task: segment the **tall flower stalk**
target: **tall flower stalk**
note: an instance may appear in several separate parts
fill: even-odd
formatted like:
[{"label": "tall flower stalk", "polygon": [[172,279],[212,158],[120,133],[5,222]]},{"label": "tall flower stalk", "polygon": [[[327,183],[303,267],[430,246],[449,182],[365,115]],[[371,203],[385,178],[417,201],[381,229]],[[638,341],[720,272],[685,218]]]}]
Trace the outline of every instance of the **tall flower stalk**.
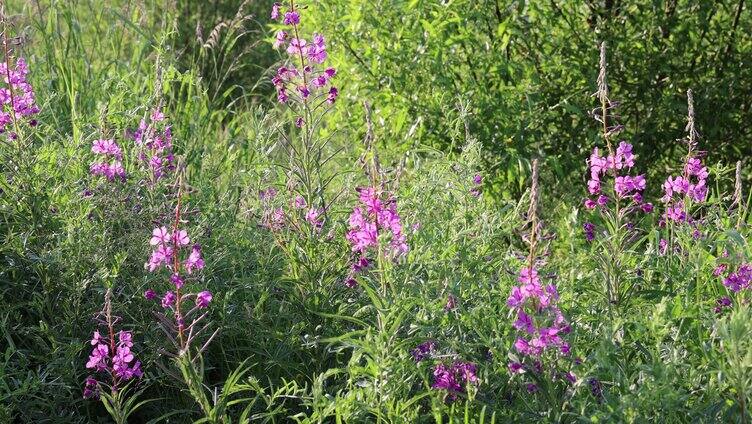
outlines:
[{"label": "tall flower stalk", "polygon": [[[331,82],[337,73],[335,68],[323,65],[328,57],[324,35],[313,32],[308,39],[304,38],[301,22],[301,12],[305,9],[294,0],[284,4],[276,3],[272,6],[271,19],[282,22],[282,28],[275,33],[274,47],[287,53],[287,58],[272,79],[280,103],[286,106],[292,113],[292,125],[289,132],[282,131],[290,157],[291,173],[294,178],[293,188],[301,195],[306,205],[314,210],[320,210],[325,216],[328,209],[324,199],[324,192],[328,183],[324,178],[322,167],[332,156],[326,157],[326,140],[318,139],[318,130],[324,116],[337,99],[339,91]],[[299,136],[299,140],[295,140],[295,135]]]},{"label": "tall flower stalk", "polygon": [[22,124],[25,123],[32,127],[37,125],[37,121],[33,117],[41,111],[37,105],[33,88],[27,80],[29,69],[24,58],[20,57],[13,63],[7,35],[8,28],[3,15],[3,30],[2,39],[4,60],[0,65],[0,79],[3,83],[0,93],[0,134],[7,134],[12,141],[19,138]]},{"label": "tall flower stalk", "polygon": [[683,171],[680,176],[669,176],[663,185],[664,193],[662,201],[667,205],[663,216],[664,222],[686,223],[694,226],[696,223],[691,215],[691,206],[705,202],[708,192],[707,179],[709,174],[707,168],[702,164],[701,159],[702,152],[697,152],[697,146],[699,134],[695,126],[695,117],[693,93],[691,89],[687,91],[688,111],[685,142],[687,147],[687,154],[684,162]]},{"label": "tall flower stalk", "polygon": [[527,216],[530,229],[528,236],[529,252],[525,264],[520,270],[518,278],[518,286],[514,286],[506,302],[514,319],[513,326],[517,332],[514,348],[508,368],[513,376],[521,376],[525,379],[524,386],[528,393],[542,392],[547,399],[560,401],[558,382],[563,382],[565,387],[576,381],[575,375],[568,371],[560,359],[570,356],[570,346],[564,337],[572,331],[558,306],[559,294],[554,284],[543,285],[537,267],[537,248],[540,225],[537,212],[539,196],[538,175],[538,162],[536,158],[532,167],[532,181],[530,193],[530,203]]},{"label": "tall flower stalk", "polygon": [[[116,332],[115,327],[122,319],[112,314],[112,289],[108,288],[105,295],[104,307],[96,318],[98,328],[94,331],[90,344],[92,349],[85,368],[93,370],[95,374],[87,377],[84,384],[83,397],[87,399],[99,399],[111,415],[114,421],[119,424],[127,423],[128,416],[146,402],[134,404],[137,394],[133,394],[128,390],[131,382],[142,378],[141,362],[136,359],[131,349],[134,347],[132,332],[122,330]],[[99,328],[105,328],[104,334],[100,333]]]},{"label": "tall flower stalk", "polygon": [[621,257],[627,247],[634,242],[636,228],[634,220],[639,219],[639,214],[652,212],[653,204],[644,201],[643,192],[647,186],[644,175],[631,175],[636,159],[631,143],[621,140],[615,148],[613,138],[625,129],[618,121],[616,110],[619,104],[611,100],[607,80],[606,46],[604,41],[600,48],[599,74],[597,82],[598,87],[595,96],[601,105],[590,113],[601,126],[601,136],[607,151],[607,156],[601,156],[597,145],[588,159],[589,175],[587,186],[589,195],[583,203],[592,216],[583,225],[588,242],[596,242],[600,250],[601,267],[603,274],[603,293],[609,312],[623,304],[632,289],[623,285]]},{"label": "tall flower stalk", "polygon": [[161,349],[161,353],[174,359],[181,373],[180,377],[206,416],[215,414],[212,404],[204,389],[201,356],[220,329],[216,329],[204,340],[204,335],[211,326],[211,322],[207,322],[208,313],[207,309],[213,298],[212,292],[206,291],[192,291],[187,288],[195,285],[197,272],[205,267],[201,246],[197,243],[192,243],[187,230],[183,229],[183,190],[180,177],[177,178],[178,193],[172,222],[165,225],[154,228],[149,243],[153,250],[151,256],[144,266],[151,272],[158,272],[164,269],[168,287],[160,296],[154,289],[148,289],[143,295],[148,299],[159,299],[163,311],[155,312],[160,328],[172,344],[172,350]]}]

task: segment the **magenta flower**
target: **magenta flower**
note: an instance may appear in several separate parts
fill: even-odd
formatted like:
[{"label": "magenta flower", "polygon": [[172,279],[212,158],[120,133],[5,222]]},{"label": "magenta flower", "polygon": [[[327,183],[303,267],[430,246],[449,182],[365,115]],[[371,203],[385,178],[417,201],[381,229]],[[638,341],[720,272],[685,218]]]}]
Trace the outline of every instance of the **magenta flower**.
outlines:
[{"label": "magenta flower", "polygon": [[[0,133],[4,133],[22,118],[27,119],[29,126],[34,126],[38,123],[31,116],[38,114],[40,110],[35,101],[35,94],[31,85],[27,82],[27,77],[29,70],[24,58],[17,58],[15,68],[9,67],[11,58],[7,58],[7,62],[0,62],[0,75],[5,86],[0,89]],[[15,133],[9,133],[10,139],[17,139],[18,135]]]},{"label": "magenta flower", "polygon": [[752,264],[742,264],[737,270],[736,272],[731,274],[723,280],[723,284],[728,288],[735,293],[740,291],[740,290],[749,288],[750,284],[752,281]]},{"label": "magenta flower", "polygon": [[[102,336],[97,328],[94,332],[89,344],[93,347],[85,367],[89,369],[93,369],[99,373],[103,373],[105,378],[109,379],[109,386],[114,394],[118,392],[120,384],[135,377],[140,378],[143,374],[140,367],[140,362],[136,360],[131,350],[134,345],[131,332],[122,330],[117,333],[117,344],[115,340],[114,325],[120,318],[112,316],[111,293],[109,289],[105,296],[105,305],[98,319],[100,325],[107,328],[108,334]],[[88,376],[85,381],[83,397],[87,399],[99,399],[100,389],[99,382],[92,376]]]},{"label": "magenta flower", "polygon": [[284,24],[287,25],[296,25],[300,23],[300,16],[298,12],[296,11],[289,11],[284,14]]},{"label": "magenta flower", "polygon": [[176,300],[176,295],[173,291],[169,291],[167,292],[166,292],[161,301],[162,307],[166,309],[174,305]]},{"label": "magenta flower", "polygon": [[107,345],[103,343],[100,343],[95,346],[90,355],[87,363],[85,368],[94,368],[98,371],[106,370],[108,366],[107,362],[109,358],[109,349]]},{"label": "magenta flower", "polygon": [[90,165],[90,175],[106,177],[107,180],[112,181],[116,179],[125,180],[126,176],[125,170],[121,162],[122,158],[122,151],[115,141],[110,139],[95,140],[92,145],[91,152],[104,157],[105,161],[99,162],[92,162]]},{"label": "magenta flower", "polygon": [[476,365],[468,362],[454,362],[450,367],[443,364],[438,364],[433,371],[434,381],[432,388],[438,390],[445,390],[449,393],[451,398],[455,398],[457,393],[461,393],[465,391],[464,386],[468,384],[478,384]]},{"label": "magenta flower", "polygon": [[323,221],[322,210],[317,208],[309,208],[305,215],[306,221],[316,229],[321,229],[323,225]]},{"label": "magenta flower", "polygon": [[592,242],[595,238],[595,227],[594,223],[586,222],[583,224],[583,228],[585,232],[586,239],[588,242]]},{"label": "magenta flower", "polygon": [[213,298],[211,292],[207,291],[203,291],[199,293],[198,294],[196,300],[196,305],[200,308],[206,308],[212,300]]},{"label": "magenta flower", "polygon": [[152,246],[159,245],[163,245],[169,243],[170,235],[166,227],[162,226],[154,229],[152,233],[152,237],[149,242]]},{"label": "magenta flower", "polygon": [[541,285],[537,270],[533,268],[521,268],[518,279],[519,286],[513,287],[507,300],[507,304],[517,316],[513,326],[519,333],[514,345],[515,350],[523,355],[538,358],[546,351],[550,351],[567,354],[570,346],[560,337],[570,332],[570,328],[556,304],[559,296],[555,286],[551,285],[545,286]]},{"label": "magenta flower", "polygon": [[93,376],[88,376],[85,381],[85,385],[83,393],[83,399],[99,399],[100,395],[99,383],[97,381]]},{"label": "magenta flower", "polygon": [[605,178],[612,177],[614,181],[613,190],[616,196],[621,199],[629,199],[646,213],[652,210],[652,205],[646,207],[643,202],[642,193],[646,187],[646,181],[643,175],[620,175],[620,171],[629,170],[635,165],[635,156],[632,152],[632,144],[622,141],[617,148],[615,154],[604,157],[600,157],[598,147],[594,148],[588,162],[590,169],[590,178],[587,185],[589,195],[595,196],[595,200],[588,198],[583,203],[588,210],[592,210],[599,206],[606,206],[610,198],[602,192]]},{"label": "magenta flower", "polygon": [[180,246],[185,246],[189,244],[190,240],[187,234],[187,231],[183,230],[178,230],[175,234],[175,245]]},{"label": "magenta flower", "polygon": [[195,243],[189,256],[184,263],[184,267],[187,273],[190,274],[196,269],[203,269],[205,264],[201,256],[201,246]]},{"label": "magenta flower", "polygon": [[[274,41],[273,46],[276,50],[277,49],[285,43],[288,37],[288,33],[285,31],[280,30],[276,33],[275,38],[275,43]],[[274,77],[277,78],[279,77]]]},{"label": "magenta flower", "polygon": [[327,101],[329,104],[333,104],[336,100],[338,96],[338,89],[335,87],[331,87],[329,90],[327,97]]},{"label": "magenta flower", "polygon": [[[300,26],[300,10],[291,9],[284,12],[284,24],[292,26],[292,31],[278,31],[275,35],[273,47],[278,49],[283,47],[290,56],[288,66],[281,66],[272,80],[277,93],[277,98],[280,103],[308,108],[312,101],[320,99],[331,105],[336,101],[338,94],[337,88],[330,86],[332,77],[337,74],[335,68],[325,68],[322,72],[318,65],[323,65],[328,57],[324,35],[316,33],[311,34],[310,42],[300,36],[302,32]],[[275,2],[270,15],[280,17],[282,5]],[[299,128],[307,124],[302,118],[303,113],[298,113],[296,124]]]},{"label": "magenta flower", "polygon": [[152,177],[152,183],[164,177],[167,171],[175,170],[174,157],[172,153],[172,134],[170,126],[166,124],[166,120],[164,115],[160,109],[154,109],[149,116],[149,120],[142,119],[137,130],[132,134],[136,145],[139,149],[138,157],[141,162],[142,167],[149,171]]}]

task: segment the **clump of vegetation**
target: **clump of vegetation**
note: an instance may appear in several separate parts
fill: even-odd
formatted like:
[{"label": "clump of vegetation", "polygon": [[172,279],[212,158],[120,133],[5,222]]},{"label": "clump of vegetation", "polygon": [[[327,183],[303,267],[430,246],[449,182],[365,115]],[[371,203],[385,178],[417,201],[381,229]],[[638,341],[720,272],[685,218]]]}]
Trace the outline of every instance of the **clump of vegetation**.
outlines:
[{"label": "clump of vegetation", "polygon": [[[586,43],[588,75],[566,94],[545,78],[556,53],[541,62],[526,43],[554,46],[559,27],[550,27],[551,41],[540,41],[541,27],[526,41],[513,37],[526,16],[548,22],[568,21],[575,31],[585,9],[557,4],[499,7],[460,3],[474,19],[456,35],[458,4],[413,3],[395,26],[396,10],[357,1],[268,3],[254,15],[246,1],[206,33],[200,20],[194,38],[185,36],[186,17],[205,17],[207,4],[180,10],[170,2],[12,2],[4,9],[0,72],[0,366],[0,422],[90,422],[109,415],[114,422],[468,422],[749,422],[751,389],[749,200],[742,161],[730,166],[728,145],[701,131],[716,94],[703,86],[681,86],[686,106],[661,108],[659,122],[687,131],[681,140],[657,138],[672,131],[630,132],[635,112],[651,108],[640,99],[658,86],[628,85],[632,50],[605,23],[626,11],[589,6],[587,25],[609,43]],[[748,35],[736,32],[748,19],[740,2],[723,56],[734,57]],[[554,96],[577,123],[569,135],[541,105]],[[376,24],[357,17],[362,8],[382,10],[383,26],[354,45],[349,38]],[[253,85],[239,72],[260,53],[268,64]],[[508,66],[506,72],[477,54],[480,40]],[[521,114],[492,118],[488,112],[501,104]],[[698,7],[680,2],[665,9],[666,17]],[[385,30],[406,48],[385,51]],[[525,73],[514,57],[535,61],[536,73]],[[446,38],[448,50],[439,54],[433,41]],[[570,136],[572,150],[550,141]],[[512,77],[524,74],[528,83],[511,86]],[[424,43],[411,39],[419,24]],[[694,30],[677,38],[695,40]],[[403,56],[418,49],[415,62]],[[751,95],[742,88],[732,99]]]}]

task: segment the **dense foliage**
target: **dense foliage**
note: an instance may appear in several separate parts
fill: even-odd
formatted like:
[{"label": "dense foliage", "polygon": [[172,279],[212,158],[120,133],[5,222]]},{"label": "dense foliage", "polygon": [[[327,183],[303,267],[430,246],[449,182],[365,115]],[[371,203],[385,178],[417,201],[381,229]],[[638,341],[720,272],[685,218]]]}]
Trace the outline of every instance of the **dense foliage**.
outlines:
[{"label": "dense foliage", "polygon": [[750,247],[748,163],[734,161],[749,151],[750,15],[743,1],[689,2],[369,2],[356,0],[268,3],[67,0],[9,1],[4,14],[0,80],[0,422],[718,422],[749,422],[752,391],[752,251]]}]

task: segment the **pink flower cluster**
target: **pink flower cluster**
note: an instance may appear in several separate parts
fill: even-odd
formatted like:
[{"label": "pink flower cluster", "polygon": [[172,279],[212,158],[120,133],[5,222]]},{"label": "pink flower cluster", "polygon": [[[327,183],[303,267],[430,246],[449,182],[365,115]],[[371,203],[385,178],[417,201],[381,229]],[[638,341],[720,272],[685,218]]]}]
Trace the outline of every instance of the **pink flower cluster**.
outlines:
[{"label": "pink flower cluster", "polygon": [[[163,266],[173,271],[174,263],[173,256],[175,252],[186,247],[190,244],[190,238],[185,230],[177,230],[171,234],[165,226],[154,228],[149,244],[154,247],[150,260],[144,265],[151,273]],[[201,250],[200,245],[194,244],[191,249],[190,253],[183,263],[184,268],[189,275],[195,269],[200,269],[204,267],[204,262],[201,257]]]},{"label": "pink flower cluster", "polygon": [[[542,286],[539,279],[537,269],[521,268],[518,279],[519,286],[515,286],[507,300],[507,304],[516,315],[516,320],[513,325],[518,332],[518,337],[514,344],[515,349],[522,355],[538,358],[546,351],[555,350],[558,354],[569,355],[570,345],[560,337],[570,332],[570,328],[557,305],[559,295],[554,285]],[[514,362],[509,365],[512,372],[523,372],[523,365],[519,362]]]},{"label": "pink flower cluster", "polygon": [[164,114],[158,108],[153,110],[149,117],[149,121],[142,119],[138,128],[133,135],[134,141],[141,149],[138,156],[143,163],[147,163],[150,170],[155,181],[163,177],[166,172],[175,168],[174,157],[172,150],[172,140],[171,127],[167,125]]},{"label": "pink flower cluster", "polygon": [[103,160],[90,163],[90,174],[97,176],[105,176],[109,181],[113,181],[118,178],[124,181],[126,177],[126,173],[122,163],[122,151],[113,139],[100,139],[94,141],[91,149],[92,153],[102,156]]},{"label": "pink flower cluster", "polygon": [[[140,379],[143,374],[140,361],[136,360],[131,350],[133,346],[132,333],[127,331],[119,331],[118,336],[118,342],[115,343],[114,334],[110,335],[109,340],[103,336],[96,329],[90,342],[93,347],[85,368],[93,369],[97,372],[101,372],[109,374],[113,380],[113,388],[120,382],[127,381],[135,377]],[[98,398],[98,382],[93,376],[89,376],[85,381],[84,398]]]},{"label": "pink flower cluster", "polygon": [[[184,270],[187,275],[204,268],[205,264],[201,254],[201,248],[199,244],[192,244],[189,252],[190,239],[186,231],[178,229],[170,233],[166,227],[162,226],[154,229],[149,244],[154,247],[149,260],[144,266],[152,273],[163,266],[171,272],[170,281],[174,286],[176,290],[180,290],[185,283],[185,276],[180,273]],[[178,293],[171,291],[167,291],[162,298],[161,303],[165,309],[172,308],[177,301],[189,297],[195,297],[196,307],[205,308],[212,299],[211,293],[203,292],[196,294],[187,294],[178,299]],[[148,299],[156,298],[156,293],[152,290],[147,290],[144,295]],[[181,256],[185,259],[180,260]]]},{"label": "pink flower cluster", "polygon": [[590,178],[588,182],[588,191],[592,198],[585,199],[585,206],[589,209],[594,209],[598,206],[604,206],[608,204],[609,198],[602,190],[603,178],[611,174],[614,178],[614,184],[613,191],[616,197],[632,199],[644,212],[649,213],[653,208],[652,204],[643,202],[642,193],[646,186],[646,181],[643,175],[632,176],[628,175],[619,175],[620,170],[630,170],[635,164],[635,156],[632,151],[632,145],[623,141],[618,146],[615,154],[604,157],[600,156],[598,148],[594,148],[589,160],[590,172]]},{"label": "pink flower cluster", "polygon": [[432,388],[438,390],[445,390],[449,392],[452,398],[456,397],[457,393],[465,392],[464,385],[471,384],[478,384],[477,369],[475,363],[457,361],[450,366],[443,364],[438,364],[433,371],[434,381]]},{"label": "pink flower cluster", "polygon": [[[293,1],[289,9],[282,14],[280,3],[274,3],[270,17],[274,20],[282,20],[284,25],[290,26],[289,32],[283,29],[276,33],[274,47],[278,48],[285,47],[287,53],[291,56],[289,65],[280,67],[272,80],[277,92],[278,102],[287,104],[291,99],[304,103],[311,101],[319,101],[331,104],[335,102],[338,96],[338,89],[331,84],[331,80],[336,74],[336,70],[331,67],[322,69],[322,65],[327,58],[327,54],[324,36],[314,32],[311,42],[299,37],[300,14]],[[304,123],[302,117],[296,117],[296,125],[300,128]]]},{"label": "pink flower cluster", "polygon": [[[378,246],[380,236],[388,235],[389,239],[388,249],[390,256],[394,258],[405,255],[409,249],[406,241],[406,237],[403,233],[401,219],[397,211],[396,199],[388,195],[384,200],[380,191],[371,187],[358,189],[361,206],[355,207],[349,218],[349,230],[346,235],[346,239],[351,243],[353,252],[357,253],[357,258],[352,268],[353,274],[362,270],[369,265],[367,255],[369,250]],[[352,274],[347,282],[347,286],[354,286],[355,282]]]},{"label": "pink flower cluster", "polygon": [[[27,118],[39,113],[40,109],[35,102],[35,95],[32,87],[28,82],[26,78],[29,72],[28,66],[23,58],[18,58],[14,69],[11,69],[9,63],[5,62],[0,62],[0,77],[6,86],[0,89],[0,104],[2,104],[2,108],[0,108],[0,133],[6,132],[10,126],[14,124],[14,119]],[[33,119],[29,119],[29,125],[34,126],[38,123]],[[17,134],[11,133],[11,138],[15,138]]]},{"label": "pink flower cluster", "polygon": [[724,279],[723,284],[729,289],[735,293],[748,288],[752,282],[752,264],[742,264],[735,273],[731,273]]},{"label": "pink flower cluster", "polygon": [[706,184],[709,173],[707,168],[703,166],[701,160],[696,157],[688,157],[687,161],[684,167],[684,172],[683,176],[673,177],[669,176],[663,185],[664,195],[661,200],[666,204],[666,209],[664,217],[667,221],[671,221],[680,222],[688,220],[688,214],[685,203],[685,198],[700,204],[707,198],[708,188]]}]

